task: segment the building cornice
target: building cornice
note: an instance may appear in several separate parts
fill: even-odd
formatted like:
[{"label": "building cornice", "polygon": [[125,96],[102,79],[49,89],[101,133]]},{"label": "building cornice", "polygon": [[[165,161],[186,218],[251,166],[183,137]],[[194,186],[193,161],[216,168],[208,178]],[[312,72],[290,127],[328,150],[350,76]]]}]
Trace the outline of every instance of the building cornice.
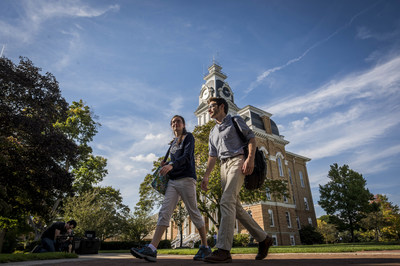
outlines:
[{"label": "building cornice", "polygon": [[243,207],[248,207],[261,204],[262,205],[275,206],[294,209],[296,208],[296,205],[294,204],[283,203],[279,202],[267,201],[259,201],[259,202],[251,204],[244,204]]},{"label": "building cornice", "polygon": [[257,114],[261,117],[265,116],[270,117],[272,116],[272,114],[263,110],[260,109],[251,105],[248,105],[244,107],[245,108],[240,109],[240,114],[243,113],[245,113],[247,111],[251,111]]},{"label": "building cornice", "polygon": [[304,159],[302,160],[309,162],[307,161],[311,161],[311,159],[307,157],[300,155],[297,154],[292,152],[286,151],[286,154],[290,155],[297,158]]},{"label": "building cornice", "polygon": [[261,138],[265,138],[273,141],[283,145],[286,145],[290,143],[289,141],[283,139],[282,137],[266,133],[266,132],[262,130],[251,125],[250,127],[255,134],[257,136]]}]

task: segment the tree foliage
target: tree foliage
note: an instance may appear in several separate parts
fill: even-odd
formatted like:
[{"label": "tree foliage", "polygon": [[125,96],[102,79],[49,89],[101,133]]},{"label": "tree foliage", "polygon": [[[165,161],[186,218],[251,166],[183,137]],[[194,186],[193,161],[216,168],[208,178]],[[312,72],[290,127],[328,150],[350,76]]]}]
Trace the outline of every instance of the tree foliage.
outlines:
[{"label": "tree foliage", "polygon": [[122,240],[129,240],[134,241],[137,243],[141,243],[145,237],[149,235],[156,227],[157,222],[154,216],[151,216],[149,212],[140,211],[142,212],[135,212],[134,214],[130,214],[128,218],[126,219],[121,236]]},{"label": "tree foliage", "polygon": [[330,243],[331,244],[335,243],[338,239],[338,231],[335,225],[327,222],[326,220],[320,218],[320,219],[317,220],[318,228],[317,226],[317,231],[322,235],[324,240],[326,244]]},{"label": "tree foliage", "polygon": [[180,200],[177,205],[172,215],[172,218],[179,230],[180,234],[180,247],[182,247],[183,243],[183,235],[184,223],[188,215],[188,213],[184,206],[183,202],[184,201]]},{"label": "tree foliage", "polygon": [[328,215],[335,215],[338,219],[344,228],[350,231],[352,241],[355,242],[354,232],[359,226],[359,221],[365,217],[365,212],[369,212],[370,207],[369,202],[372,198],[372,195],[366,187],[366,181],[361,174],[349,169],[348,165],[344,165],[340,167],[336,164],[331,165],[328,177],[331,180],[324,186],[320,185],[320,199],[318,202],[321,207],[325,210]]},{"label": "tree foliage", "polygon": [[384,195],[378,194],[371,203],[372,211],[366,214],[366,215],[360,222],[363,230],[360,231],[360,235],[366,240],[373,240],[377,242],[381,240],[386,241],[398,241],[400,236],[400,216],[399,207],[393,203],[389,202],[388,197]]},{"label": "tree foliage", "polygon": [[67,220],[73,219],[77,221],[78,225],[75,231],[77,235],[83,235],[85,231],[90,230],[96,231],[96,235],[103,240],[110,237],[120,234],[124,224],[124,222],[129,213],[129,208],[122,203],[122,198],[119,191],[114,189],[111,187],[96,187],[89,191],[83,193],[78,196],[69,197],[64,204],[64,219]]},{"label": "tree foliage", "polygon": [[[140,212],[138,213],[145,212],[150,212],[155,208],[160,207],[163,201],[164,197],[165,196],[161,194],[152,188],[151,183],[153,179],[154,178],[152,174],[147,174],[144,179],[144,181],[140,184],[139,193],[139,200],[136,205],[135,210],[135,212]],[[165,157],[160,157],[158,160],[153,162],[153,167],[152,172],[153,172],[160,166],[161,162],[164,158]]]},{"label": "tree foliage", "polygon": [[323,236],[316,228],[311,225],[305,225],[307,226],[303,226],[299,231],[301,242],[303,244],[310,245],[315,244],[319,244],[323,243]]},{"label": "tree foliage", "polygon": [[34,66],[30,60],[22,57],[18,65],[5,58],[0,58],[0,181],[2,189],[0,196],[0,205],[3,213],[10,217],[16,217],[23,213],[36,213],[45,217],[49,215],[49,211],[55,200],[72,189],[73,176],[65,167],[66,161],[75,162],[78,154],[78,146],[72,141],[58,128],[54,124],[67,118],[68,104],[62,96],[57,81],[51,73],[41,74],[41,69]]}]

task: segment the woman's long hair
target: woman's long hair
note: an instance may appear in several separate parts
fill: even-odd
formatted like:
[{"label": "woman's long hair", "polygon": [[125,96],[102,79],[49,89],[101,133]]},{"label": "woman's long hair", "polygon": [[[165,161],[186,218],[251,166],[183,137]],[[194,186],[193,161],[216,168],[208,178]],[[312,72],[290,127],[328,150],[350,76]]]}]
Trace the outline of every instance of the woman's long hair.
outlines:
[{"label": "woman's long hair", "polygon": [[179,145],[183,139],[183,138],[187,133],[186,127],[185,124],[185,120],[182,116],[178,115],[174,115],[176,116],[173,116],[170,122],[171,127],[172,125],[172,120],[175,118],[179,118],[181,119],[184,126],[183,131],[182,129],[182,134],[180,136],[178,140],[178,143],[177,144]]}]

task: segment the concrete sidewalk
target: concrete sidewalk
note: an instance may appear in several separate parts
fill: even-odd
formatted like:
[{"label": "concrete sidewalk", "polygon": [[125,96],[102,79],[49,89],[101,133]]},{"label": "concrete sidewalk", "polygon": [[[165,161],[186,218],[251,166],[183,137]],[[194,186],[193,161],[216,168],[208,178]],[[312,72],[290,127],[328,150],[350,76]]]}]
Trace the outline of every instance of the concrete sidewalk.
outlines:
[{"label": "concrete sidewalk", "polygon": [[[236,254],[232,255],[233,261],[232,265],[244,265],[248,266],[255,265],[299,265],[303,266],[308,265],[321,265],[325,266],[336,265],[380,265],[400,265],[400,249],[393,251],[374,251],[347,253],[294,253],[270,254],[267,259],[260,261],[254,260],[255,254]],[[95,266],[103,265],[112,266],[133,265],[138,266],[155,264],[146,261],[134,258],[131,254],[125,253],[102,253],[104,254],[86,255],[81,255],[76,259],[45,260],[41,261],[33,261],[14,263],[6,263],[5,266],[24,265],[52,265],[63,266],[72,265]],[[160,266],[194,265],[192,266],[203,265],[227,265],[226,263],[222,264],[210,264],[199,261],[193,261],[193,256],[163,255],[157,256],[157,265]]]}]

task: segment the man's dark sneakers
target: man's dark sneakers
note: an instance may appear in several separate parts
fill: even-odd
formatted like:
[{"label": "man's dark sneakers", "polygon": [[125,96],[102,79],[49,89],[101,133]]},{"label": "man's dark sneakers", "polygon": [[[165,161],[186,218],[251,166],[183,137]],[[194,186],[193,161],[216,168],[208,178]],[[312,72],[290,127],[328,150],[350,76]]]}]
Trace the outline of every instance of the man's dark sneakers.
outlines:
[{"label": "man's dark sneakers", "polygon": [[146,245],[142,248],[141,249],[135,248],[131,248],[131,250],[130,251],[133,256],[140,259],[144,259],[147,261],[152,262],[156,262],[157,258],[157,251],[152,251],[152,249]]},{"label": "man's dark sneakers", "polygon": [[261,242],[259,242],[258,253],[255,258],[257,260],[261,260],[267,257],[270,246],[272,246],[273,242],[273,240],[271,237],[267,236],[265,240]]},{"label": "man's dark sneakers", "polygon": [[208,256],[204,258],[204,262],[215,263],[230,263],[232,262],[232,258],[229,250],[218,249],[213,252]]}]

